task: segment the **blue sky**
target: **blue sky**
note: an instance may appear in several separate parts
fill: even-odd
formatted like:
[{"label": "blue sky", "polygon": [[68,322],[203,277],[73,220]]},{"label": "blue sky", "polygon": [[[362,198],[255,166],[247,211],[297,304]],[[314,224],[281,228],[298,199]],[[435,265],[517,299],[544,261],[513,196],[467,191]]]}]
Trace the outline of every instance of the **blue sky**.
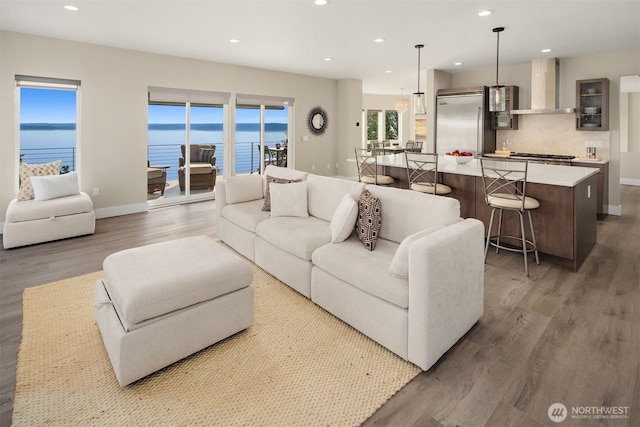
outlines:
[{"label": "blue sky", "polygon": [[68,90],[40,89],[30,88],[20,88],[20,123],[76,123],[76,91]]},{"label": "blue sky", "polygon": [[[20,97],[20,123],[76,123],[76,91],[28,88],[21,88]],[[150,105],[149,110],[149,123],[180,123],[185,121],[185,107],[171,107]],[[221,108],[191,107],[191,123],[219,123],[223,121]],[[238,109],[236,113],[236,123],[259,123],[259,110],[249,109]],[[287,109],[283,110],[266,110],[266,121],[273,123],[288,123]]]}]

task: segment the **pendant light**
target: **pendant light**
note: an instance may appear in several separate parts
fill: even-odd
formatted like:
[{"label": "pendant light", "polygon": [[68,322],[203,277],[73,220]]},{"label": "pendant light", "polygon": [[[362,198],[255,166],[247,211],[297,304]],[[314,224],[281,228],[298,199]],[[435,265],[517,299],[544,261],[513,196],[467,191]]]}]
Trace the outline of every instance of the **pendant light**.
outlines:
[{"label": "pendant light", "polygon": [[499,59],[499,36],[500,32],[504,31],[504,27],[497,27],[492,30],[497,36],[496,63],[496,82],[495,86],[490,86],[489,105],[489,110],[492,112],[499,112],[506,111],[506,91],[505,86],[499,85],[498,79]]},{"label": "pendant light", "polygon": [[396,99],[395,104],[395,110],[400,114],[402,114],[408,111],[409,107],[409,100],[403,97],[403,88],[401,88],[401,95],[400,99]]},{"label": "pendant light", "polygon": [[420,92],[420,51],[425,45],[419,44],[414,47],[418,50],[418,71],[417,75],[418,79],[418,90],[413,94],[414,110],[414,115],[426,115],[425,100],[425,94],[422,92]]}]

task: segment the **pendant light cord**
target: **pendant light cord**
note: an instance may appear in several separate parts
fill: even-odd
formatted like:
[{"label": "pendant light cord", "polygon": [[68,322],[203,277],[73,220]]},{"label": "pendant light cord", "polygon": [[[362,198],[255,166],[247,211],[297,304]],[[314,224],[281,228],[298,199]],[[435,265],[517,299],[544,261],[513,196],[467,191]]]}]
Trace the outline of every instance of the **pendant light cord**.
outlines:
[{"label": "pendant light cord", "polygon": [[418,80],[417,84],[418,90],[417,88],[417,93],[420,93],[420,87],[419,89],[420,81],[420,68],[421,62],[420,64],[421,54],[421,48],[425,47],[423,46],[425,45],[419,44],[414,47],[418,49],[418,61],[417,80]]},{"label": "pendant light cord", "polygon": [[499,85],[499,38],[500,32],[504,31],[504,27],[497,27],[492,29],[493,32],[497,33],[496,56],[496,87],[500,86]]}]

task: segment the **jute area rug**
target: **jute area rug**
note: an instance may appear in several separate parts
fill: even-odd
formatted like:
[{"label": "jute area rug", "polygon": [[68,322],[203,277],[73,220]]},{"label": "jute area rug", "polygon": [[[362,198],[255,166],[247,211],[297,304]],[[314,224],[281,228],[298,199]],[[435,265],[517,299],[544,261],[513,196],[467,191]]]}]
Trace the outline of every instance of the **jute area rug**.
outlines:
[{"label": "jute area rug", "polygon": [[99,272],[25,290],[23,298],[23,335],[18,357],[16,391],[13,416],[14,425],[192,426],[245,425],[276,426],[347,426],[360,424],[419,372],[419,368],[404,361],[322,309],[254,265],[255,321],[250,328],[124,388],[118,385],[96,324],[92,306],[95,281],[104,274]]}]

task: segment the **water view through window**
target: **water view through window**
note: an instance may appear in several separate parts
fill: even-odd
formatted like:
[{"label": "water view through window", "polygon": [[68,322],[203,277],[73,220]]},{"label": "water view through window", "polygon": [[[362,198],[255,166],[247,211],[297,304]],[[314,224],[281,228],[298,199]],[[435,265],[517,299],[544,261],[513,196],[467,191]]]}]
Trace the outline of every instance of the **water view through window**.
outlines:
[{"label": "water view through window", "polygon": [[76,170],[77,165],[76,160],[76,103],[77,91],[71,90],[21,87],[20,92],[20,159],[26,163],[46,163],[61,160],[61,168],[63,172]]}]

